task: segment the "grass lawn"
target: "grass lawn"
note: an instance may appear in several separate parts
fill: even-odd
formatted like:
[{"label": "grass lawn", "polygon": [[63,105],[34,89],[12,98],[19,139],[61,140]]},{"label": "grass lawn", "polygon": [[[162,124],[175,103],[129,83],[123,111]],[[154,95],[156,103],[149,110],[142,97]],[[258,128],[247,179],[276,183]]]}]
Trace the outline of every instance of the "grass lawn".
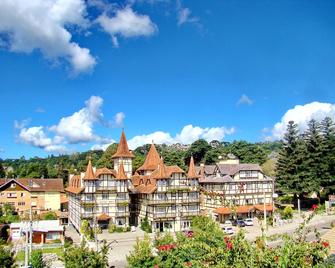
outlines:
[{"label": "grass lawn", "polygon": [[[60,248],[46,248],[42,249],[42,252],[45,253],[56,253],[58,257],[61,257],[63,254],[63,247],[58,247]],[[24,261],[25,256],[25,252],[24,251],[20,251],[16,256],[16,261]]]}]

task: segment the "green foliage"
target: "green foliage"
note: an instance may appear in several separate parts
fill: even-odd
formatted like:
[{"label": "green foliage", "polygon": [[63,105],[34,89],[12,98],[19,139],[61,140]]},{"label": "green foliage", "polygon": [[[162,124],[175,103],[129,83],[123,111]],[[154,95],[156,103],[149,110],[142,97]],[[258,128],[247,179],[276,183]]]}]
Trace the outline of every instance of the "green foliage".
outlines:
[{"label": "green foliage", "polygon": [[80,232],[89,240],[93,240],[94,239],[94,235],[93,230],[88,221],[87,220],[83,220],[80,228]]},{"label": "green foliage", "polygon": [[7,268],[16,267],[15,262],[14,253],[10,250],[12,249],[7,247],[9,246],[4,245],[0,245],[0,267],[5,267]]},{"label": "green foliage", "polygon": [[106,167],[111,169],[113,168],[113,164],[112,157],[116,152],[118,144],[116,143],[114,143],[108,146],[108,147],[103,153],[100,159],[97,161],[96,166],[99,168]]},{"label": "green foliage", "polygon": [[64,249],[64,262],[66,268],[83,268],[81,267],[90,268],[104,268],[108,267],[108,260],[107,258],[108,248],[105,241],[102,247],[101,251],[97,252],[93,250],[88,249],[84,241],[83,241],[80,246],[73,245]]},{"label": "green foliage", "polygon": [[152,232],[152,228],[148,220],[147,215],[141,222],[141,229],[146,232],[149,233],[151,233]]},{"label": "green foliage", "polygon": [[0,178],[5,178],[6,177],[6,173],[3,166],[1,160],[0,163]]},{"label": "green foliage", "polygon": [[43,220],[57,220],[58,218],[55,212],[54,211],[50,211],[48,212],[43,215]]},{"label": "green foliage", "polygon": [[147,235],[142,242],[138,240],[131,254],[127,257],[128,267],[177,267],[175,268],[194,267],[200,268],[211,267],[222,268],[227,267],[248,268],[269,267],[282,267],[301,268],[313,267],[324,262],[328,256],[329,252],[326,244],[319,240],[312,243],[305,241],[304,227],[307,223],[307,220],[296,232],[295,236],[282,236],[283,244],[272,248],[266,245],[264,238],[259,238],[254,242],[246,241],[243,230],[232,237],[227,237],[216,223],[206,216],[193,217],[192,224],[192,229],[193,233],[187,235],[183,233],[179,233],[174,237],[168,234],[156,236],[153,243]]},{"label": "green foliage", "polygon": [[17,222],[20,221],[20,218],[15,211],[15,207],[8,203],[4,203],[0,208],[0,223],[5,223],[9,224],[13,222]]},{"label": "green foliage", "polygon": [[44,260],[43,259],[43,255],[41,250],[34,250],[32,253],[30,262],[33,268],[45,268],[47,266]]},{"label": "green foliage", "polygon": [[293,217],[293,210],[291,206],[286,206],[283,211],[281,215],[282,219],[292,219]]},{"label": "green foliage", "polygon": [[282,203],[287,204],[291,204],[293,201],[293,196],[289,195],[284,195],[279,197],[278,196],[277,200]]}]

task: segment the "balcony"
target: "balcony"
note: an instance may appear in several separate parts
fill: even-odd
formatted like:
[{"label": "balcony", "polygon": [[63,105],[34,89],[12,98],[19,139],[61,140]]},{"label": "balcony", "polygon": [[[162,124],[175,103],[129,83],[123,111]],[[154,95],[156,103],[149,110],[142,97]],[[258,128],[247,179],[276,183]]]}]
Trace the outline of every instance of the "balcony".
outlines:
[{"label": "balcony", "polygon": [[129,211],[116,211],[115,213],[115,217],[128,217],[129,215]]},{"label": "balcony", "polygon": [[117,190],[117,186],[98,186],[96,189],[96,191],[111,191],[116,192]]},{"label": "balcony", "polygon": [[81,216],[82,219],[89,219],[94,217],[94,214],[93,213],[85,212],[86,213],[82,213]]},{"label": "balcony", "polygon": [[185,212],[181,212],[181,216],[196,216],[200,214],[200,211],[183,211]]},{"label": "balcony", "polygon": [[176,213],[174,212],[171,213],[171,212],[167,213],[154,213],[154,217],[155,219],[168,218],[172,218],[176,217]]},{"label": "balcony", "polygon": [[81,200],[80,203],[82,205],[92,205],[92,207],[95,203],[95,200],[89,200],[85,199],[87,200]]},{"label": "balcony", "polygon": [[176,203],[176,200],[174,199],[157,199],[155,200],[148,200],[148,204],[172,204]]}]

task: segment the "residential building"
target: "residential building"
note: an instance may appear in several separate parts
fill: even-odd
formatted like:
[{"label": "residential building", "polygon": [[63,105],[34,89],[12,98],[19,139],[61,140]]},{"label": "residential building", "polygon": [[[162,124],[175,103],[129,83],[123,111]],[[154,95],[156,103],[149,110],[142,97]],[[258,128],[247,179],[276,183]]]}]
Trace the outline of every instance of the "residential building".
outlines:
[{"label": "residential building", "polygon": [[191,160],[188,175],[182,169],[177,166],[167,166],[160,157],[153,143],[152,144],[143,165],[137,169],[136,174],[132,177],[131,212],[131,220],[132,224],[139,225],[146,217],[153,231],[165,232],[163,231],[177,231],[189,229],[192,216],[199,215],[200,211],[200,205],[198,185],[199,185],[198,176],[196,175],[193,158]]},{"label": "residential building", "polygon": [[228,159],[220,160],[216,165],[202,165],[196,168],[198,176],[200,174],[201,204],[201,210],[206,214],[215,217],[220,221],[224,221],[229,218],[234,217],[250,217],[263,212],[271,213],[273,210],[273,200],[274,180],[264,174],[261,168],[258,164],[241,164],[237,158],[233,155],[229,154]]},{"label": "residential building", "polygon": [[[59,220],[42,220],[40,221],[33,221],[32,226],[33,235],[32,236],[32,242],[36,244],[53,243],[59,242],[59,243],[63,242],[64,238],[64,227],[60,225]],[[27,232],[29,235],[30,225],[30,221],[21,221],[23,222],[10,223],[10,236],[13,241],[17,241],[21,240],[22,243],[25,243],[26,238],[24,237]]]},{"label": "residential building", "polygon": [[92,167],[91,159],[89,161],[85,172],[80,175],[70,175],[69,187],[65,189],[68,194],[69,201],[68,205],[69,209],[68,215],[70,223],[79,231],[83,219],[87,219],[93,227],[96,223],[102,228],[107,228],[109,223],[113,223],[124,227],[129,225],[129,196],[128,189],[130,186],[130,174],[132,167],[132,161],[133,155],[129,150],[123,130],[120,141],[116,154],[113,156],[114,164],[117,168],[117,172],[115,169],[102,168],[96,169]]},{"label": "residential building", "polygon": [[61,196],[64,192],[63,182],[62,179],[36,179],[22,178],[20,179],[0,179],[0,205],[8,203],[14,206],[16,211],[21,215],[28,212],[31,206],[34,213],[39,214],[42,212],[49,210],[57,211],[60,210],[61,202]]}]

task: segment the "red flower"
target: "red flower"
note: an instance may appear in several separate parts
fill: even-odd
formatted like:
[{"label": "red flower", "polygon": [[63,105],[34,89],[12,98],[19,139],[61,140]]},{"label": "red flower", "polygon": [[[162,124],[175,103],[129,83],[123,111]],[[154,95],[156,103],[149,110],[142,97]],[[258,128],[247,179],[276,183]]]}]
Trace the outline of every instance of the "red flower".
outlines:
[{"label": "red flower", "polygon": [[159,268],[159,266],[158,265],[154,265],[154,267],[152,268]]},{"label": "red flower", "polygon": [[158,247],[158,250],[163,251],[167,251],[175,248],[177,246],[174,244],[168,244],[166,245],[162,245]]},{"label": "red flower", "polygon": [[311,208],[311,211],[314,211],[319,207],[315,204],[313,204]]},{"label": "red flower", "polygon": [[186,261],[185,266],[190,267],[192,266],[192,263],[191,262],[187,262]]},{"label": "red flower", "polygon": [[324,242],[323,240],[322,245],[324,248],[328,248],[329,247],[329,243],[325,241]]},{"label": "red flower", "polygon": [[233,244],[231,242],[227,242],[226,245],[228,250],[231,250],[233,248]]},{"label": "red flower", "polygon": [[279,257],[277,256],[274,257],[275,262],[278,262],[279,261]]},{"label": "red flower", "polygon": [[227,236],[225,236],[224,239],[225,243],[232,241],[231,240],[231,238]]}]

